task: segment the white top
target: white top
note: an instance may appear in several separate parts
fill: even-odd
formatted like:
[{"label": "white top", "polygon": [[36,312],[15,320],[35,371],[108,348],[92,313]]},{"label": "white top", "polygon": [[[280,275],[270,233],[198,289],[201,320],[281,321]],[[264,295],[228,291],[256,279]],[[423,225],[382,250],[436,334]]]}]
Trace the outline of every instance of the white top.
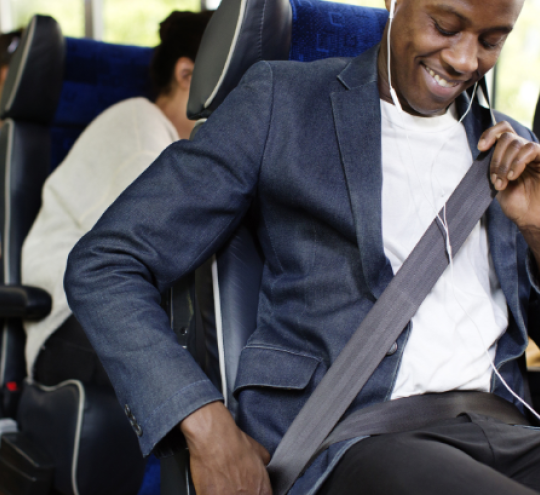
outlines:
[{"label": "white top", "polygon": [[[433,392],[443,392],[453,390],[473,390],[490,391],[491,369],[486,349],[493,360],[497,341],[507,328],[508,318],[506,302],[492,265],[485,225],[482,220],[476,226],[454,259],[453,273],[449,265],[412,319],[412,329],[405,347],[391,399]],[[458,123],[454,106],[443,116],[419,117],[399,112],[394,105],[381,101],[382,123],[382,167],[383,171],[382,210],[383,238],[385,253],[396,273],[473,162],[463,125]]]},{"label": "white top", "polygon": [[168,145],[179,139],[176,129],[157,106],[144,98],[132,98],[112,106],[96,118],[85,130],[62,163],[46,181],[42,194],[42,207],[22,248],[22,284],[41,287],[52,295],[53,305],[50,315],[37,322],[24,322],[27,334],[26,357],[28,374],[32,377],[32,369],[41,347],[49,336],[71,315],[63,288],[63,281],[67,257],[76,242],[89,231],[107,208],[132,181],[151,164]]}]

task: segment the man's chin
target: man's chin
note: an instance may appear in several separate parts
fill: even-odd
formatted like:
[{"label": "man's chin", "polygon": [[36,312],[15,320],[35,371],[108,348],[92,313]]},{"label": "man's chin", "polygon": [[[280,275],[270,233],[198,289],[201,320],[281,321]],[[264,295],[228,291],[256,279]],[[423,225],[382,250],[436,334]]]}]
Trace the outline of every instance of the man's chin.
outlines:
[{"label": "man's chin", "polygon": [[414,101],[412,102],[408,100],[407,105],[403,105],[403,109],[408,113],[412,115],[423,117],[430,117],[444,114],[447,110],[449,106],[453,103],[459,94],[453,98],[442,101],[430,101],[428,102],[424,101],[420,102]]}]

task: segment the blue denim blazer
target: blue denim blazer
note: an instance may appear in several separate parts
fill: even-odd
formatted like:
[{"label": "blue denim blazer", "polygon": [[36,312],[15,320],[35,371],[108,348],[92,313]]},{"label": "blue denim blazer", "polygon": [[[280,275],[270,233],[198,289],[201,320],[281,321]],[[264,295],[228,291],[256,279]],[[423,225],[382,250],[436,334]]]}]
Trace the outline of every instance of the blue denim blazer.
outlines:
[{"label": "blue denim blazer", "polygon": [[[254,66],[192,141],[180,141],[170,146],[119,198],[74,249],[69,258],[65,284],[71,308],[87,332],[108,373],[122,405],[127,405],[140,427],[140,447],[146,456],[178,422],[195,410],[222,397],[187,353],[177,344],[164,311],[160,308],[160,293],[201,264],[225,242],[251,207],[255,211],[265,263],[259,302],[257,329],[242,353],[236,385],[240,426],[271,452],[337,355],[394,275],[383,249],[381,218],[381,122],[375,47],[355,59],[334,58],[311,63],[261,62]],[[494,266],[510,309],[510,326],[499,343],[495,361],[506,380],[519,394],[524,391],[516,360],[526,349],[528,317],[537,304],[527,268],[527,246],[513,223],[506,218],[495,200],[487,213],[489,241]],[[384,359],[350,408],[354,409],[389,399],[410,329],[406,327],[398,341],[398,351]],[[321,457],[292,490],[304,494],[336,460],[343,446],[338,445]],[[464,122],[473,156],[478,154],[476,145],[483,130],[489,126],[489,112],[475,104]],[[491,390],[511,401],[513,397],[494,379]],[[528,139],[535,139],[532,133],[512,120],[515,130]],[[462,113],[469,99],[464,94],[457,102]],[[528,328],[533,337],[539,328]]]}]

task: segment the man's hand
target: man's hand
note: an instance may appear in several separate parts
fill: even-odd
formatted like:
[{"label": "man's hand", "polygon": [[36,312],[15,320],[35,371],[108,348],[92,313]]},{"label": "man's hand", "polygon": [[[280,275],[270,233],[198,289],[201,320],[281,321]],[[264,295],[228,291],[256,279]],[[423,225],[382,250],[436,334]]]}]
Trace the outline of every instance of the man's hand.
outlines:
[{"label": "man's hand", "polygon": [[253,439],[241,431],[236,425],[231,415],[221,402],[213,402],[196,411],[181,422],[180,427],[186,439],[189,448],[191,473],[197,495],[272,495],[271,485],[265,465],[270,461],[270,456],[266,449]]},{"label": "man's hand", "polygon": [[498,192],[498,199],[504,213],[517,225],[535,256],[538,265],[540,268],[540,145],[518,136],[508,122],[502,121],[483,133],[478,145],[478,150],[485,151],[496,145],[491,163],[490,172],[491,180]]}]

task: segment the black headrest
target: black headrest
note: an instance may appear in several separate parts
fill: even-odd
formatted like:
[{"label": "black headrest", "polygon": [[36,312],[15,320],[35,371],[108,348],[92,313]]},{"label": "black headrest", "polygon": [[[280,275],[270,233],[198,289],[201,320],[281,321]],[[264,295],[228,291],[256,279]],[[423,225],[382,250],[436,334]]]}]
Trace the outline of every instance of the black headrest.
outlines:
[{"label": "black headrest", "polygon": [[289,51],[292,25],[292,12],[289,0],[223,0],[211,19],[204,34],[195,64],[187,110],[190,119],[207,118],[238,83],[247,69],[259,60],[287,60]]},{"label": "black headrest", "polygon": [[59,99],[62,84],[64,60],[64,40],[58,23],[50,16],[35,15],[25,30],[21,41],[11,61],[0,101],[0,117],[45,124],[52,121]]}]

